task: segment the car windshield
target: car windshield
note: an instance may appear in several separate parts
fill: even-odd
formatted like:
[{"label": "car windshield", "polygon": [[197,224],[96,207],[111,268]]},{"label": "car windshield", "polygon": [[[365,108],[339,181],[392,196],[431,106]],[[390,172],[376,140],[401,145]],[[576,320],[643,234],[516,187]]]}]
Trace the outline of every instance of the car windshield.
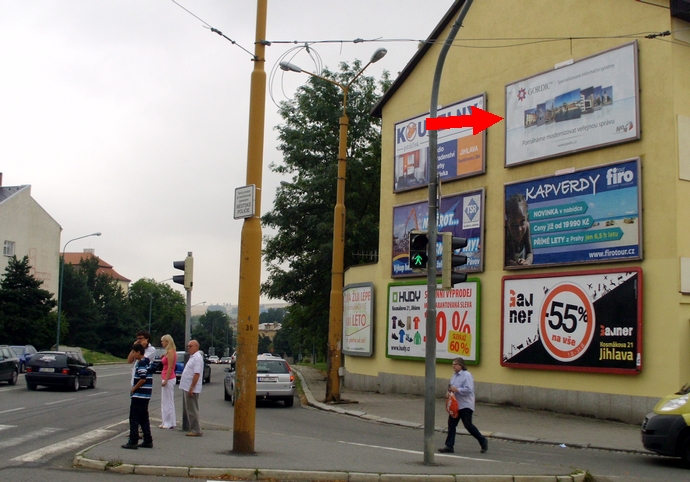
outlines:
[{"label": "car windshield", "polygon": [[17,356],[21,356],[25,351],[25,347],[21,346],[11,346],[10,348],[12,349]]},{"label": "car windshield", "polygon": [[289,373],[287,366],[282,360],[261,360],[257,362],[257,373],[282,373],[284,374]]}]

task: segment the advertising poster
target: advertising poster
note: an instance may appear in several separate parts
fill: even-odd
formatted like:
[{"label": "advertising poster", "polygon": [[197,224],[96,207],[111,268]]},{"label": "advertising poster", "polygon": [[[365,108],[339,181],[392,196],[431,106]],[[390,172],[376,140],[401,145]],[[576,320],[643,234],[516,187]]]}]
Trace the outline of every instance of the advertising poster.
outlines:
[{"label": "advertising poster", "polygon": [[[479,360],[480,281],[474,277],[450,290],[437,289],[436,294],[436,359],[447,360],[462,356],[468,364],[477,364]],[[426,352],[426,316],[428,292],[426,284],[412,283],[394,283],[389,285],[387,317],[387,357],[407,359],[424,359]]]},{"label": "advertising poster", "polygon": [[639,267],[626,269],[563,273],[553,277],[525,276],[508,276],[503,278],[502,337],[502,366],[506,367],[627,374],[638,374],[642,367],[642,271]]},{"label": "advertising poster", "polygon": [[371,356],[373,352],[374,283],[348,284],[343,290],[343,319],[342,352],[347,355],[362,356]]},{"label": "advertising poster", "polygon": [[[428,162],[432,157],[429,152],[429,142],[425,125],[426,120],[429,116],[428,111],[426,114],[395,124],[394,192],[398,192],[428,186]],[[485,172],[485,158],[484,154],[485,132],[474,136],[471,128],[438,130],[437,158],[439,175],[442,182],[479,174]],[[437,109],[437,117],[468,115],[471,113],[471,105],[485,110],[485,94]]]},{"label": "advertising poster", "polygon": [[506,85],[506,154],[505,163],[506,167],[613,144],[640,139],[638,70],[637,61],[637,43],[633,42],[598,54],[541,74]]},{"label": "advertising poster", "polygon": [[642,258],[640,170],[638,158],[577,171],[505,185],[504,269],[516,269],[540,266],[608,262]]},{"label": "advertising poster", "polygon": [[[483,272],[483,252],[482,248],[484,228],[484,189],[463,193],[442,198],[438,210],[438,232],[452,232],[454,237],[468,238],[468,245],[460,252],[467,256],[467,264],[463,266],[462,272]],[[428,201],[419,202],[393,207],[393,226],[392,277],[419,276],[423,274],[413,272],[409,265],[409,232],[415,230],[428,231]],[[442,260],[441,258],[442,248],[441,235],[437,240],[437,269],[440,274]]]}]

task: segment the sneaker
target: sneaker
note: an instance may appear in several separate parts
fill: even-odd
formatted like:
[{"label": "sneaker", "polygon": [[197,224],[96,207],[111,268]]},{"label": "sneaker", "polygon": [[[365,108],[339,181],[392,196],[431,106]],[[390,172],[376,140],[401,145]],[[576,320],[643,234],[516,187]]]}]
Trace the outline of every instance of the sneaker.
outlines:
[{"label": "sneaker", "polygon": [[438,450],[439,453],[454,453],[454,449],[450,447],[445,446],[439,449]]},{"label": "sneaker", "polygon": [[484,443],[482,445],[481,443],[481,448],[480,453],[486,453],[488,450],[488,440],[485,439]]},{"label": "sneaker", "polygon": [[130,449],[137,450],[139,446],[135,443],[131,443],[131,441],[128,441],[127,443],[121,446],[122,448],[126,449]]},{"label": "sneaker", "polygon": [[153,448],[153,444],[152,441],[148,441],[150,442],[142,442],[142,443],[138,445],[138,447],[143,448]]}]

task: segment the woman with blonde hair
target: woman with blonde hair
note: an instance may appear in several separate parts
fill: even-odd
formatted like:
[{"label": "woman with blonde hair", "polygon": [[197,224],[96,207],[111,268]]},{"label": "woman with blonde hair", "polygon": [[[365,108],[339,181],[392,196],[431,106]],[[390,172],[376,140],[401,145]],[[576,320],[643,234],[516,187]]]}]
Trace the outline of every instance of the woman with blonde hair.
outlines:
[{"label": "woman with blonde hair", "polygon": [[170,335],[166,334],[161,339],[161,345],[166,350],[161,360],[163,366],[161,374],[162,380],[161,385],[162,389],[161,398],[161,405],[162,423],[158,428],[167,429],[175,429],[176,419],[174,400],[174,390],[176,382],[175,368],[177,355],[175,342]]}]

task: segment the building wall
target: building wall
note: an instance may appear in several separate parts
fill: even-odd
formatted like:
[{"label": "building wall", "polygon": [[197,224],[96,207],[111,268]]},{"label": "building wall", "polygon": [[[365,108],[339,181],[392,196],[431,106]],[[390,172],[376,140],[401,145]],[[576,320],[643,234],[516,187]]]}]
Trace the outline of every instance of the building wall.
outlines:
[{"label": "building wall", "polygon": [[[568,411],[637,422],[658,397],[668,394],[690,380],[690,295],[680,293],[680,257],[690,257],[690,227],[688,207],[690,184],[679,177],[679,128],[690,114],[690,44],[677,45],[665,40],[638,38],[641,140],[526,164],[505,169],[505,126],[500,123],[488,130],[486,140],[486,174],[443,184],[443,195],[486,188],[484,255],[484,272],[477,275],[481,282],[481,363],[471,368],[477,383],[479,399]],[[580,169],[636,157],[641,157],[643,261],[522,270],[519,274],[553,274],[564,271],[635,266],[644,270],[642,372],[636,376],[504,368],[500,365],[502,277],[510,273],[503,269],[504,184],[553,174],[560,169]],[[556,5],[550,0],[525,0],[518,2],[487,0],[473,3],[445,64],[439,101],[443,106],[486,92],[487,110],[505,116],[505,85],[554,68],[555,64],[570,59],[577,60],[632,41],[631,33],[661,32],[689,24],[671,21],[668,9],[636,1],[564,0]],[[346,283],[374,282],[376,298],[374,355],[369,358],[345,357],[346,384],[371,389],[414,392],[424,374],[424,361],[402,361],[386,358],[386,300],[388,284],[397,280],[390,277],[393,206],[428,199],[428,188],[393,194],[394,123],[429,112],[430,89],[440,45],[433,46],[398,90],[383,107],[379,265],[351,269],[346,274]],[[485,48],[518,42],[466,40],[535,37],[572,37],[592,38],[526,43],[517,47]],[[440,393],[452,371],[448,364],[437,363]],[[440,38],[446,39],[448,27]]]},{"label": "building wall", "polygon": [[[43,280],[43,288],[54,294],[54,298],[57,299],[59,272],[59,248],[61,227],[31,196],[30,186],[26,186],[0,204],[0,241],[10,240],[15,242],[15,253],[18,259],[28,255],[32,268],[31,273],[37,278]],[[0,255],[0,274],[4,274],[9,258]]]}]

